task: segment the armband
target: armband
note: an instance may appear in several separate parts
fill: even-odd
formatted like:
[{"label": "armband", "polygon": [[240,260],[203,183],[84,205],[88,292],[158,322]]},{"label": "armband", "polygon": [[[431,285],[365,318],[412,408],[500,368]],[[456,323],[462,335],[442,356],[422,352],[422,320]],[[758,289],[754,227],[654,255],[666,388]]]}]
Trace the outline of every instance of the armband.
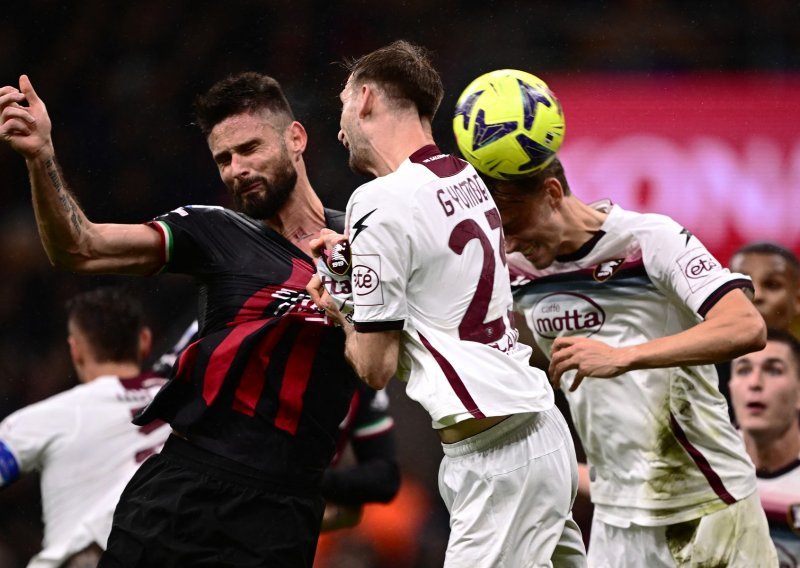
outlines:
[{"label": "armband", "polygon": [[19,476],[19,465],[15,457],[7,445],[0,440],[0,488],[15,482]]},{"label": "armband", "polygon": [[353,313],[353,299],[351,282],[349,275],[343,275],[334,273],[322,257],[317,263],[317,273],[328,294],[330,295],[336,306],[344,315],[348,316]]}]

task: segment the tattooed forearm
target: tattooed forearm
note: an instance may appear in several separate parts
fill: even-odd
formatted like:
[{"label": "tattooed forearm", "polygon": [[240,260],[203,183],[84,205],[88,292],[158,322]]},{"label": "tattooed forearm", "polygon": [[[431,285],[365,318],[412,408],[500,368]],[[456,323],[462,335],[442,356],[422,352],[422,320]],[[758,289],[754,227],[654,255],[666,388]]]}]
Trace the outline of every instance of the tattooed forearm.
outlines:
[{"label": "tattooed forearm", "polygon": [[68,217],[76,234],[80,234],[83,227],[83,217],[74,198],[66,188],[61,178],[61,174],[57,164],[54,159],[48,159],[45,163],[45,167],[47,175],[56,191],[63,210]]},{"label": "tattooed forearm", "polygon": [[61,193],[63,189],[63,186],[57,164],[56,164],[54,159],[48,159],[45,164],[46,169],[48,177],[50,178],[51,182],[58,193]]}]

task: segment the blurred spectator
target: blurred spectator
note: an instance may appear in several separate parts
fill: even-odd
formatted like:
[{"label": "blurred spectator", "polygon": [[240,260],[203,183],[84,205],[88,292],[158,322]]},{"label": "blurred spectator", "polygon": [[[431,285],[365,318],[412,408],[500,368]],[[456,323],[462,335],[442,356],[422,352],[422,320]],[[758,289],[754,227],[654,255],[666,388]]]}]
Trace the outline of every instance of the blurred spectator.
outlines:
[{"label": "blurred spectator", "polygon": [[[730,259],[730,270],[750,276],[754,286],[753,302],[769,328],[793,333],[795,337],[800,337],[800,273],[800,261],[791,251],[779,244],[765,241],[747,244],[736,251]],[[734,420],[729,383],[731,376],[731,363],[725,362],[716,365],[720,390],[728,402],[730,418]]]},{"label": "blurred spectator", "polygon": [[770,525],[770,532],[778,552],[781,567],[792,568],[800,566],[800,342],[786,331],[770,329],[766,349],[737,358],[732,362],[731,395],[736,417],[749,455],[756,467],[758,491]]},{"label": "blurred spectator", "polygon": [[754,304],[764,318],[768,328],[792,331],[797,336],[800,312],[800,260],[787,248],[773,242],[758,242],[743,246],[735,252],[730,261],[730,271],[746,274],[752,278],[755,290]]}]

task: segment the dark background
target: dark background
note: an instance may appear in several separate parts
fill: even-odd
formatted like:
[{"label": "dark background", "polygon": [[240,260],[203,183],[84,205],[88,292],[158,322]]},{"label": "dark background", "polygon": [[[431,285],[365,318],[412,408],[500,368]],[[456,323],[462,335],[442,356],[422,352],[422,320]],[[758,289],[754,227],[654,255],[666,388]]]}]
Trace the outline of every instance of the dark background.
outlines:
[{"label": "dark background", "polygon": [[[346,170],[346,154],[337,141],[340,90],[346,76],[336,62],[368,51],[402,37],[430,47],[447,91],[433,129],[443,151],[453,150],[449,118],[458,94],[476,75],[500,67],[524,68],[546,78],[547,73],[578,74],[601,71],[644,74],[762,70],[798,72],[800,64],[800,14],[799,3],[785,0],[717,1],[539,1],[501,2],[390,0],[378,2],[297,0],[293,2],[154,0],[132,2],[31,0],[2,3],[0,11],[0,84],[16,84],[21,73],[28,74],[51,114],[56,151],[67,178],[91,221],[139,223],[183,204],[229,204],[228,198],[200,132],[190,123],[192,97],[229,73],[255,69],[275,76],[283,85],[296,114],[310,134],[306,160],[311,182],[327,205],[343,209],[352,190],[363,180]],[[38,241],[23,160],[4,145],[0,147],[0,416],[76,384],[65,342],[64,301],[78,290],[114,282],[124,283],[146,299],[160,348],[167,346],[181,330],[193,305],[194,287],[185,279],[169,276],[140,279],[77,276],[52,270]],[[402,385],[393,384],[389,390],[395,415],[404,473],[430,494],[430,512],[442,528],[435,474],[441,452],[426,413],[403,397]],[[40,534],[36,476],[30,476],[0,494],[0,568],[21,566],[39,548]],[[436,566],[439,542],[434,538],[426,560]]]}]

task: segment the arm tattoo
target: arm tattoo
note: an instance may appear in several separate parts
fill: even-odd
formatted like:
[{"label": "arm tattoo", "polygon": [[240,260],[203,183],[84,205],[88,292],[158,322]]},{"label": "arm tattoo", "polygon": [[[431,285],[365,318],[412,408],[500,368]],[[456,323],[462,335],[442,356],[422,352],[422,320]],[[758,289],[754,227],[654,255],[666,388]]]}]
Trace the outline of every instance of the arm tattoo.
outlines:
[{"label": "arm tattoo", "polygon": [[83,224],[83,219],[79,212],[79,208],[76,203],[75,199],[65,187],[62,181],[59,169],[54,159],[48,159],[45,164],[47,174],[52,184],[55,189],[62,206],[62,208],[69,218],[76,233],[80,234]]}]

